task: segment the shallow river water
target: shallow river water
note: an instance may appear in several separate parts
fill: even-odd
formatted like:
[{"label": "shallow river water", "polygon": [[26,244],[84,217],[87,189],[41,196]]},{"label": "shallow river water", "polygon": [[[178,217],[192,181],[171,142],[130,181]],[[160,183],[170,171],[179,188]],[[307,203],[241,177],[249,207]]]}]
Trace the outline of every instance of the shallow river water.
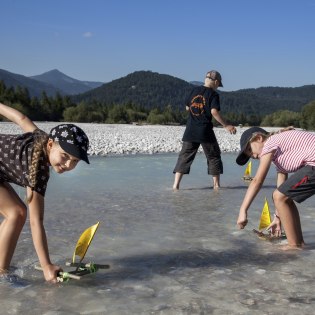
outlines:
[{"label": "shallow river water", "polygon": [[[172,171],[178,155],[165,155],[110,157],[91,157],[91,165],[81,163],[74,171],[62,175],[52,174],[46,196],[45,224],[52,261],[63,266],[71,259],[77,239],[86,228],[100,221],[100,226],[84,260],[110,265],[110,269],[86,276],[81,279],[53,285],[44,282],[41,272],[34,270],[34,265],[38,263],[33,246],[28,221],[23,231],[12,262],[16,273],[29,283],[25,288],[0,284],[1,309],[0,314],[43,314],[47,315],[100,314],[313,314],[315,305],[314,289],[315,225],[314,198],[309,199],[299,206],[305,241],[309,246],[307,250],[292,252],[282,252],[279,244],[258,239],[251,230],[257,228],[265,196],[269,200],[272,212],[271,194],[275,185],[275,171],[270,171],[264,186],[250,209],[248,229],[240,231],[236,226],[238,211],[247,186],[241,179],[244,169],[235,164],[235,154],[223,154],[224,172],[221,181],[222,188],[217,192],[210,189],[210,178],[206,173],[205,155],[199,154],[194,162],[190,176],[184,176],[180,191],[172,192],[173,175]],[[23,197],[25,189],[17,188],[18,193]]]}]

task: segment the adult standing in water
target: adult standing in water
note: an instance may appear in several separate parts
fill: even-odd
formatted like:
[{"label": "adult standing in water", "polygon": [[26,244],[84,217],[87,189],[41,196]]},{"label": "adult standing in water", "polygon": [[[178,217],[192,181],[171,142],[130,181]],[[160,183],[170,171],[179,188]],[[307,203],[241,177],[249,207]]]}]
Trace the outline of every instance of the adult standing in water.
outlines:
[{"label": "adult standing in water", "polygon": [[185,103],[186,109],[189,113],[185,131],[182,139],[183,145],[173,172],[175,175],[173,189],[178,190],[182,178],[184,174],[189,174],[191,165],[201,144],[206,157],[208,168],[208,174],[213,176],[213,188],[216,189],[220,187],[220,174],[223,174],[223,165],[221,157],[221,153],[213,128],[212,117],[226,129],[228,133],[235,134],[237,129],[232,125],[226,123],[220,114],[220,99],[219,95],[216,91],[219,87],[223,87],[221,74],[215,70],[210,70],[206,75],[204,85],[193,88]]}]

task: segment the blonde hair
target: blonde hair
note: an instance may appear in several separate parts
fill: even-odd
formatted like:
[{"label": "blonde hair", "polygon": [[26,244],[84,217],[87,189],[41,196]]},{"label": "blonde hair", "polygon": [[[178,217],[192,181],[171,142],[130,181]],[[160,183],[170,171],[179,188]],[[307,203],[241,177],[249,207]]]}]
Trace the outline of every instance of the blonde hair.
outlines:
[{"label": "blonde hair", "polygon": [[27,203],[30,203],[32,199],[33,195],[33,188],[36,186],[37,182],[37,176],[38,171],[41,157],[46,156],[47,156],[47,149],[48,135],[41,132],[40,133],[38,129],[34,131],[34,143],[32,155],[31,164],[29,167],[29,178],[28,178],[31,189],[32,187],[32,192],[29,197],[28,195],[27,198]]},{"label": "blonde hair", "polygon": [[296,129],[292,126],[287,126],[289,127],[286,127],[277,131],[271,132],[269,132],[266,134],[260,132],[256,132],[252,134],[252,136],[248,142],[249,143],[253,142],[257,137],[259,135],[265,140],[271,136],[275,134],[280,134],[278,133]]}]

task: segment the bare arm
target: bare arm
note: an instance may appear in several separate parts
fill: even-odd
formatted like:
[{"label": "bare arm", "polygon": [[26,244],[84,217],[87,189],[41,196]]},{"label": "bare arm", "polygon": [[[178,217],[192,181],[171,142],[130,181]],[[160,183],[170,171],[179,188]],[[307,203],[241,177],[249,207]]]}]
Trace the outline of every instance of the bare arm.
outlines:
[{"label": "bare arm", "polygon": [[236,128],[232,125],[227,124],[221,116],[219,111],[218,110],[213,108],[212,110],[211,108],[211,113],[212,115],[215,119],[218,122],[229,132],[232,134],[235,134],[236,132]]},{"label": "bare arm", "polygon": [[17,110],[4,104],[0,103],[0,115],[4,116],[6,118],[16,124],[20,126],[24,132],[33,132],[37,127],[29,118]]},{"label": "bare arm", "polygon": [[239,211],[239,216],[237,222],[237,223],[242,230],[246,225],[247,223],[247,213],[250,206],[262,186],[263,183],[269,170],[272,160],[272,153],[270,153],[265,155],[260,159],[260,163],[257,171],[255,176],[253,180],[250,184],[248,188]]},{"label": "bare arm", "polygon": [[[45,278],[48,281],[56,282],[57,271],[61,270],[60,268],[52,264],[50,260],[47,239],[45,229],[43,224],[44,212],[44,197],[37,192],[33,191],[33,196],[32,200],[29,204],[30,218],[30,223],[32,235],[34,246],[38,256],[40,264],[43,269]],[[28,196],[31,192],[31,189],[27,186],[27,190]]]},{"label": "bare arm", "polygon": [[[279,218],[277,209],[275,209],[275,213],[273,221],[271,223],[266,229],[267,230],[272,234],[270,235],[277,237],[281,237],[282,233],[280,217]],[[288,177],[288,174],[286,173],[277,172],[277,187],[279,187],[282,183],[286,181]]]}]

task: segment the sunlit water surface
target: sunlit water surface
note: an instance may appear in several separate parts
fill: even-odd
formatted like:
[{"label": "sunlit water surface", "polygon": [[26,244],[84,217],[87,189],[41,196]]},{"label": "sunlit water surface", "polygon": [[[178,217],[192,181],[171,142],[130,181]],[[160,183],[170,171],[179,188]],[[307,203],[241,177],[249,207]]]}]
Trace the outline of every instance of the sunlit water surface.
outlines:
[{"label": "sunlit water surface", "polygon": [[[308,250],[293,252],[279,251],[280,244],[259,240],[251,230],[257,228],[265,196],[271,202],[271,194],[274,188],[275,172],[270,172],[264,186],[250,209],[248,229],[240,231],[235,227],[238,211],[247,186],[241,179],[244,169],[235,164],[235,154],[223,154],[224,174],[221,180],[222,187],[218,192],[210,189],[211,179],[206,173],[205,155],[199,154],[194,162],[190,176],[184,176],[180,191],[172,192],[173,175],[172,171],[178,155],[129,156],[123,157],[93,157],[90,166],[82,163],[73,171],[62,175],[52,174],[46,198],[45,223],[52,260],[62,266],[71,259],[77,239],[86,228],[100,221],[100,226],[84,260],[110,265],[110,269],[86,276],[82,279],[56,285],[45,283],[41,273],[33,268],[37,261],[28,224],[24,227],[12,264],[17,268],[15,272],[29,282],[30,286],[19,288],[0,284],[1,314],[173,314],[313,314],[315,305],[314,288],[315,229],[314,197],[299,206],[305,239],[309,246]],[[24,190],[18,187],[18,192],[23,198]]]}]

